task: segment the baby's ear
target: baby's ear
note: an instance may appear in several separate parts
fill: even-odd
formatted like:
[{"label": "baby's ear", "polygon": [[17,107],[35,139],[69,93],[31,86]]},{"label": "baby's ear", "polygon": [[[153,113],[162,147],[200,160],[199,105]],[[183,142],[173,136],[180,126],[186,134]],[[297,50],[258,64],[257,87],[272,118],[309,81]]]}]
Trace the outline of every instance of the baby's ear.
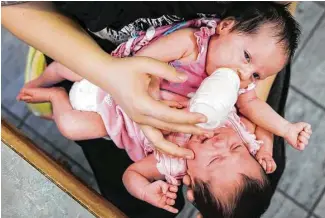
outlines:
[{"label": "baby's ear", "polygon": [[235,24],[235,22],[234,18],[227,18],[223,20],[218,24],[218,25],[216,30],[217,34],[222,35],[228,34],[230,31],[231,33],[231,31]]}]

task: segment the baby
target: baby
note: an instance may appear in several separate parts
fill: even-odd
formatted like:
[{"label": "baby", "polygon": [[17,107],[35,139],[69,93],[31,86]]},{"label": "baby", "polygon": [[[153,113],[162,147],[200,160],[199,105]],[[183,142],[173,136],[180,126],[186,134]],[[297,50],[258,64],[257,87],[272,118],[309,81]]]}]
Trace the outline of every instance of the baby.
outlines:
[{"label": "baby", "polygon": [[[292,124],[281,117],[264,102],[257,98],[255,91],[250,84],[273,75],[280,71],[291,57],[296,47],[299,31],[296,23],[287,10],[283,6],[272,3],[257,3],[254,9],[243,7],[233,7],[224,14],[221,20],[200,19],[156,29],[151,28],[119,46],[113,55],[123,57],[131,55],[151,57],[169,63],[180,71],[187,72],[188,80],[181,84],[176,84],[163,80],[159,82],[161,91],[159,98],[172,106],[183,107],[179,102],[185,100],[197,90],[203,80],[214,72],[217,68],[224,67],[232,68],[237,72],[240,79],[240,87],[246,91],[238,97],[237,106],[240,113],[258,126],[254,132],[258,140],[263,140],[264,144],[256,155],[257,159],[268,173],[275,170],[275,164],[272,158],[272,133],[283,137],[294,147],[301,150],[307,145],[311,132],[310,125],[305,123]],[[108,94],[58,63],[53,62],[39,78],[27,84],[21,91],[17,99],[32,103],[48,101],[52,103],[53,113],[52,117],[63,135],[74,140],[88,139],[109,136],[119,148],[125,148],[131,159],[135,161],[141,160],[152,151],[150,144],[136,124],[130,120],[123,111]],[[256,184],[258,192],[263,190],[266,183],[265,175],[259,170],[257,162],[249,161],[239,166],[247,166],[240,170],[235,167],[236,160],[235,156],[220,155],[216,153],[216,160],[229,160],[229,174],[208,173],[209,176],[220,176],[228,181],[223,183],[221,179],[208,185],[207,180],[193,176],[194,185],[200,182],[201,186],[195,185],[194,190],[202,190],[210,193],[211,200],[204,201],[210,204],[218,204],[225,212],[236,211],[236,206],[244,194],[237,194],[246,192],[247,184]],[[229,140],[234,137],[229,130],[215,136],[211,139],[202,141],[201,145],[210,144],[198,149],[192,166],[188,161],[188,172],[191,176],[190,166],[197,167],[199,150],[204,154],[205,150],[219,143],[219,138],[228,134]],[[57,88],[42,88],[59,82],[65,79],[76,82],[70,92],[70,98],[64,90]],[[213,188],[234,185],[222,194]],[[205,199],[205,194],[200,197],[198,193],[195,197],[197,201]],[[223,142],[230,148],[233,152],[233,146],[229,146],[229,142]],[[195,136],[190,139],[200,144]],[[201,173],[207,175],[202,167]],[[178,97],[170,98],[171,94]],[[205,213],[204,217],[211,217]]]}]

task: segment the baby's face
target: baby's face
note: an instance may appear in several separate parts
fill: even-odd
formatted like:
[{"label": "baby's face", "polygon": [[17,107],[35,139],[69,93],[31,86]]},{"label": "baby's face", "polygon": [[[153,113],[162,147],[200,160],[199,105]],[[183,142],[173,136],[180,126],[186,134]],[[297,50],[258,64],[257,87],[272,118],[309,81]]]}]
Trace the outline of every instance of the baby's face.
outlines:
[{"label": "baby's face", "polygon": [[254,77],[257,79],[264,79],[279,72],[284,66],[287,60],[287,56],[284,51],[282,43],[278,43],[278,38],[272,36],[275,34],[272,31],[272,25],[266,24],[260,28],[256,34],[249,34],[239,33],[235,31],[231,32],[230,30],[235,24],[233,20],[223,20],[218,26],[216,30],[217,34],[211,38],[209,45],[207,57],[206,71],[208,75],[211,75],[217,68],[224,67],[232,68],[238,72],[242,82],[250,80]]},{"label": "baby's face", "polygon": [[188,148],[193,150],[195,157],[193,160],[187,160],[188,171],[187,172],[193,181],[196,178],[208,183],[212,185],[212,190],[220,190],[221,186],[223,191],[229,190],[229,192],[233,191],[232,185],[241,178],[241,174],[244,174],[250,177],[257,178],[257,179],[261,178],[261,168],[258,162],[250,154],[244,145],[241,139],[235,131],[230,127],[224,127],[215,131],[215,136],[210,139],[201,139],[197,136],[193,136],[188,144]]}]

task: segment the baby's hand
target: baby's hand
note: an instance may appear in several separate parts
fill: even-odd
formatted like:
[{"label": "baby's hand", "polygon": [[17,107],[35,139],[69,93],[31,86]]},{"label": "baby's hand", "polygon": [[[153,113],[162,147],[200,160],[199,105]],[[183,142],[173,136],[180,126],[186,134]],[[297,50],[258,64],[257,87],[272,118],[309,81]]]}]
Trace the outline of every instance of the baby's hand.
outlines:
[{"label": "baby's hand", "polygon": [[172,213],[178,213],[178,210],[175,208],[171,206],[175,204],[175,199],[176,201],[178,187],[174,185],[171,185],[163,181],[159,180],[147,185],[144,189],[143,200],[153,205],[154,206],[164,209]]},{"label": "baby's hand", "polygon": [[284,136],[285,140],[292,146],[298,150],[304,150],[312,133],[311,125],[307,123],[302,122],[298,122],[300,123],[289,124],[288,129],[285,135]]},{"label": "baby's hand", "polygon": [[276,170],[277,166],[273,158],[272,157],[271,153],[261,150],[259,150],[256,155],[256,158],[257,160],[263,168],[267,174],[273,173]]}]

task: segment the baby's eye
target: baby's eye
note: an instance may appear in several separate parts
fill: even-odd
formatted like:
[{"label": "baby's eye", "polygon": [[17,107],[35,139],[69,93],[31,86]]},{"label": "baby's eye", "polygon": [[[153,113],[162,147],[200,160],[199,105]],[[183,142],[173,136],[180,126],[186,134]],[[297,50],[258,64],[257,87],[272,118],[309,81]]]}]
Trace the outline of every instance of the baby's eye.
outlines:
[{"label": "baby's eye", "polygon": [[241,147],[243,145],[238,145],[233,149],[237,149]]},{"label": "baby's eye", "polygon": [[246,51],[244,51],[244,55],[247,62],[250,63],[251,59],[249,55]]},{"label": "baby's eye", "polygon": [[253,77],[256,79],[260,79],[260,77],[258,73],[253,73]]}]

